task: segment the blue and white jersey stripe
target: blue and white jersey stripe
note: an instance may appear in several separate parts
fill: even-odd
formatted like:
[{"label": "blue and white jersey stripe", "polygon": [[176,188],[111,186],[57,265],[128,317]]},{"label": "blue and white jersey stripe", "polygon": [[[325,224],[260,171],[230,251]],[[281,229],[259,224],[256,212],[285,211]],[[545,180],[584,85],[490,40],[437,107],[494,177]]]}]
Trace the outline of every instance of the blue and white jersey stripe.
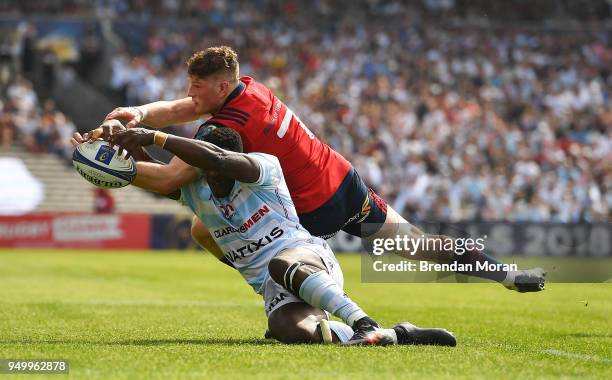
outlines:
[{"label": "blue and white jersey stripe", "polygon": [[204,223],[230,263],[237,269],[256,292],[261,293],[263,285],[268,276],[268,262],[281,250],[318,240],[301,226],[278,160],[275,156],[262,153],[248,153],[260,166],[260,177],[255,183],[245,183],[236,181],[228,196],[221,198],[215,197],[205,179],[200,179],[181,188],[182,199]]}]

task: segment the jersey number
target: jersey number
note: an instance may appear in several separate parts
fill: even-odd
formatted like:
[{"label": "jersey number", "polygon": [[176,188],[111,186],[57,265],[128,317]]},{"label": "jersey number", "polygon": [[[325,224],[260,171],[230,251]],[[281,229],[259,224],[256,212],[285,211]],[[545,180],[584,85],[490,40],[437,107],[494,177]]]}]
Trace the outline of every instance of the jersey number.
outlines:
[{"label": "jersey number", "polygon": [[287,131],[291,121],[292,116],[296,120],[299,126],[303,129],[310,139],[314,139],[315,136],[305,125],[293,112],[292,110],[287,107],[286,109],[286,113],[281,123],[279,130],[277,131],[277,135],[279,138],[283,138]]}]

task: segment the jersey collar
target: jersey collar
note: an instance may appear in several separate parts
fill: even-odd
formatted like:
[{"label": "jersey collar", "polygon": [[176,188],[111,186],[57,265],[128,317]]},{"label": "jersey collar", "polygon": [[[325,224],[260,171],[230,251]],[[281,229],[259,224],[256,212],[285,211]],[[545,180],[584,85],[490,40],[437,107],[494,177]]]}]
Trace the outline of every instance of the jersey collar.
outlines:
[{"label": "jersey collar", "polygon": [[242,81],[239,81],[239,85],[232,91],[226,99],[222,107],[223,108],[224,107],[230,102],[241,94],[244,90],[246,86]]}]

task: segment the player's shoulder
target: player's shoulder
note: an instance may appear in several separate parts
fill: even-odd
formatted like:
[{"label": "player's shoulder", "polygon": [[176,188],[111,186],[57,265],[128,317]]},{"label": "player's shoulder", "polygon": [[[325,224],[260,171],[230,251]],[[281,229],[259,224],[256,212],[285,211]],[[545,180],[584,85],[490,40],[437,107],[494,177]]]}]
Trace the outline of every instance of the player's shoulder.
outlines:
[{"label": "player's shoulder", "polygon": [[278,158],[269,154],[258,152],[254,152],[246,154],[258,164],[260,171],[258,180],[251,184],[251,186],[265,186],[269,185],[274,186],[278,185],[283,179],[282,169]]},{"label": "player's shoulder", "polygon": [[272,165],[280,168],[281,167],[280,162],[276,156],[270,154],[259,152],[250,152],[252,153],[247,153],[248,156],[257,161],[260,162],[266,163],[268,165]]},{"label": "player's shoulder", "polygon": [[269,89],[264,85],[258,82],[254,79],[250,77],[243,77],[239,80],[244,84],[245,88],[242,96],[236,98],[235,101],[228,105],[239,107],[244,107],[254,109],[262,109],[267,110],[273,100],[274,96],[270,89]]},{"label": "player's shoulder", "polygon": [[264,86],[260,84],[250,77],[241,77],[239,85],[229,96],[221,110],[208,120],[208,123],[214,124],[218,126],[225,126],[237,129],[241,129],[245,127],[253,120],[256,122],[260,121],[263,113],[267,113],[271,106],[273,98],[273,94]]}]

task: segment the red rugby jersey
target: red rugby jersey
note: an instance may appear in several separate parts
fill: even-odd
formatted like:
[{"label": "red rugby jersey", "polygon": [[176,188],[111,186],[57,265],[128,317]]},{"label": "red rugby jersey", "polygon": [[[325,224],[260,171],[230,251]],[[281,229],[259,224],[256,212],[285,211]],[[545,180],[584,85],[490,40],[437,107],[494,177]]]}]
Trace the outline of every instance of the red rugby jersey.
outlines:
[{"label": "red rugby jersey", "polygon": [[274,155],[279,159],[292,198],[298,213],[302,214],[314,211],[332,197],[351,168],[351,164],[341,155],[322,142],[302,123],[298,117],[267,88],[250,77],[241,77],[241,83],[228,97],[222,108],[201,126],[196,137],[203,131],[203,127],[210,124],[232,128],[238,132],[242,138],[245,152],[261,152]]}]

